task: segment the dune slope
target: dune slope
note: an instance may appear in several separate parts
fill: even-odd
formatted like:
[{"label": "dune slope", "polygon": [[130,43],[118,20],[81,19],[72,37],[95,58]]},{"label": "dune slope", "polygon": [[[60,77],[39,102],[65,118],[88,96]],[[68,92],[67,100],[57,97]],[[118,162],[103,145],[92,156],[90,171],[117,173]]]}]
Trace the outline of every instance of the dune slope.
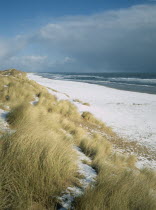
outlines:
[{"label": "dune slope", "polygon": [[[0,209],[4,210],[9,209],[37,210],[42,209],[61,209],[63,206],[66,209],[112,209],[150,209],[152,210],[156,208],[155,196],[156,190],[156,179],[155,172],[150,170],[145,169],[139,170],[135,165],[136,157],[118,153],[112,148],[112,144],[109,140],[110,138],[117,142],[117,135],[108,127],[102,122],[96,119],[91,113],[87,112],[80,113],[76,107],[68,100],[58,100],[54,95],[50,94],[46,88],[27,78],[26,73],[13,69],[0,72],[0,109],[7,112],[6,116],[0,124],[0,191]],[[63,196],[76,193],[74,190],[69,193],[70,189],[83,189],[79,195],[72,196],[72,202],[68,199],[62,200]],[[86,180],[93,171],[92,182],[86,185]],[[8,129],[3,129],[2,123],[7,123]],[[70,206],[66,205],[66,201],[70,202]],[[89,159],[81,157],[84,155]],[[77,152],[74,148],[78,148]]]}]

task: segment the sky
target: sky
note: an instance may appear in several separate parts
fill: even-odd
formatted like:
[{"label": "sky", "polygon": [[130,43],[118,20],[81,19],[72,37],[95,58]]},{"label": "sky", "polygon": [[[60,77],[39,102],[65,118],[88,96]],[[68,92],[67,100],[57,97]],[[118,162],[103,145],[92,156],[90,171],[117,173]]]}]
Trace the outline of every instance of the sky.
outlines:
[{"label": "sky", "polygon": [[156,72],[156,0],[78,0],[0,0],[0,70],[14,68],[30,72]]}]

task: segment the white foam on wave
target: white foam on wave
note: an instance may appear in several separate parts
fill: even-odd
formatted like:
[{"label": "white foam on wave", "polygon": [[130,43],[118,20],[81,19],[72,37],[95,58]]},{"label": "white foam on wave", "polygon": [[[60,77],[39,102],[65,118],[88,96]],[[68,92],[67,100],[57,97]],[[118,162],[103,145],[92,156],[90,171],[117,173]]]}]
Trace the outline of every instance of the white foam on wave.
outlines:
[{"label": "white foam on wave", "polygon": [[86,82],[95,84],[100,83],[109,83],[126,84],[131,85],[148,86],[155,86],[156,84],[156,78],[152,79],[153,78],[146,78],[128,77],[116,77],[104,75],[80,74],[59,74],[45,73],[42,75],[47,76],[52,76],[52,79],[58,80],[62,80],[79,81]]},{"label": "white foam on wave", "polygon": [[122,82],[131,82],[136,83],[139,84],[137,83],[142,84],[149,84],[150,85],[151,84],[155,84],[156,86],[156,79],[150,79],[136,78],[125,78],[120,77],[116,78],[109,78],[109,81],[113,82],[114,81],[119,82],[117,81]]}]

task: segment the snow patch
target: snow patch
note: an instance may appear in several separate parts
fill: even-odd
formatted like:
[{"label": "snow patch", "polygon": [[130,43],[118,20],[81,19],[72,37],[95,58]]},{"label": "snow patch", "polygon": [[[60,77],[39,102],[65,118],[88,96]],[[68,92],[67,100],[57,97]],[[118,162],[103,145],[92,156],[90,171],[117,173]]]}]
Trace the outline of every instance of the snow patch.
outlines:
[{"label": "snow patch", "polygon": [[144,167],[147,167],[148,165],[148,168],[152,168],[150,169],[155,168],[156,168],[156,161],[151,159],[151,160],[146,159],[148,158],[143,157],[139,156],[141,157],[138,157],[138,160],[135,165],[136,165],[136,167],[140,169]]},{"label": "snow patch", "polygon": [[78,172],[85,178],[80,179],[80,182],[82,186],[81,188],[73,186],[74,187],[68,187],[65,192],[63,192],[61,197],[58,197],[58,199],[62,207],[58,209],[61,209],[59,210],[68,209],[72,209],[72,204],[75,198],[80,196],[84,194],[84,192],[89,186],[93,187],[95,183],[95,181],[97,174],[95,170],[90,166],[82,162],[84,161],[88,161],[86,162],[91,163],[92,160],[84,154],[80,148],[76,146],[74,146],[74,150],[77,152],[78,156],[78,163],[77,161],[78,167]]},{"label": "snow patch", "polygon": [[39,97],[35,96],[33,101],[30,102],[30,104],[34,105],[38,103],[39,99]]},{"label": "snow patch", "polygon": [[6,111],[3,111],[5,110],[0,109],[0,130],[3,131],[8,131],[9,130],[9,126],[7,122],[6,121],[7,114],[10,112]]}]

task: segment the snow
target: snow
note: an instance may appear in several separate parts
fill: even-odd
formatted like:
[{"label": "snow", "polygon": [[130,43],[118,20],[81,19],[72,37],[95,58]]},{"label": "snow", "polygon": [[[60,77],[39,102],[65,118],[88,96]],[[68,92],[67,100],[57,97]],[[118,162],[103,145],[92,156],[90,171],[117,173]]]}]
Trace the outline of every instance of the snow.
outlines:
[{"label": "snow", "polygon": [[83,195],[84,191],[90,186],[92,186],[93,188],[97,174],[95,170],[90,166],[82,162],[84,161],[84,160],[88,162],[86,163],[91,163],[91,159],[84,154],[79,147],[75,146],[74,145],[74,150],[77,152],[78,156],[78,163],[77,161],[78,167],[78,172],[85,178],[80,179],[81,188],[73,186],[74,187],[68,187],[65,192],[63,192],[61,197],[58,197],[58,199],[60,203],[62,206],[60,209],[60,210],[67,209],[71,209],[72,205],[72,203],[76,197]]},{"label": "snow", "polygon": [[[36,75],[32,74],[28,74],[29,79],[33,79],[40,84],[46,87],[55,89],[60,92],[50,92],[55,95],[60,99],[64,99],[69,100],[76,105],[81,112],[88,111],[95,115],[99,119],[106,123],[108,126],[112,127],[115,132],[119,135],[133,141],[138,141],[142,145],[144,145],[154,152],[156,152],[156,95],[144,93],[133,92],[115,89],[97,85],[78,82],[67,81],[59,80],[54,80],[46,78]],[[86,106],[81,104],[77,102],[72,101],[76,98],[84,102],[88,102],[91,106]],[[68,98],[64,93],[68,94],[70,97]]]},{"label": "snow", "polygon": [[39,99],[39,97],[35,96],[34,95],[34,100],[29,103],[33,105],[34,105],[38,103]]},{"label": "snow", "polygon": [[5,105],[3,105],[3,107],[9,110],[11,108],[9,106]]},{"label": "snow", "polygon": [[[9,125],[6,120],[7,116],[9,112],[9,111],[7,111],[0,109],[0,131],[5,132],[7,132],[7,134],[11,134],[15,132],[17,131],[12,129],[11,128],[10,130]],[[8,110],[11,108],[8,106],[5,106],[9,109]]]},{"label": "snow", "polygon": [[79,161],[78,164],[79,168],[79,172],[82,176],[83,174],[85,178],[80,181],[84,188],[87,188],[92,182],[93,184],[97,175],[96,171],[90,166],[87,164],[83,163],[83,161],[86,161],[87,163],[91,163],[91,159],[84,154],[81,150],[80,148],[75,146],[76,147],[74,147],[79,157]]},{"label": "snow", "polygon": [[5,131],[9,130],[8,123],[6,121],[6,117],[8,113],[8,112],[1,109],[0,110],[0,129],[1,131]]},{"label": "snow", "polygon": [[156,168],[156,161],[154,160],[149,160],[144,157],[139,157],[139,159],[136,164],[136,167],[140,168],[148,166],[152,166],[152,168]]}]

